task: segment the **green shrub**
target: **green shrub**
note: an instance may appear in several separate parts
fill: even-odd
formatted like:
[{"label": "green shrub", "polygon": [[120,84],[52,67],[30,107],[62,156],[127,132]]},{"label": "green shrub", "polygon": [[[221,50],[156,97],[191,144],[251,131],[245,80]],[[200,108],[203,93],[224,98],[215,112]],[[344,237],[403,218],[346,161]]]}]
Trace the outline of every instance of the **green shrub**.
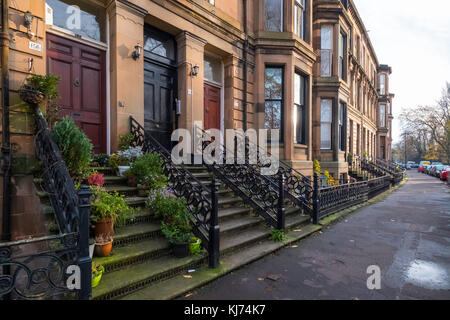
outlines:
[{"label": "green shrub", "polygon": [[128,206],[123,196],[117,192],[111,193],[106,192],[102,188],[92,186],[91,190],[93,193],[93,201],[91,201],[91,219],[94,223],[101,219],[110,218],[114,219],[116,225],[120,226],[124,224],[126,220],[130,217],[135,210],[129,206]]},{"label": "green shrub", "polygon": [[76,180],[81,180],[90,175],[91,171],[90,164],[92,160],[92,149],[93,147],[89,140],[82,130],[78,128],[72,119],[66,116],[54,126],[52,133],[52,137],[57,145],[65,162],[71,176]]},{"label": "green shrub", "polygon": [[119,136],[119,150],[124,150],[128,149],[131,145],[132,142],[134,138],[133,134],[129,133],[128,134],[122,135]]},{"label": "green shrub", "polygon": [[162,215],[163,219],[161,223],[161,228],[162,232],[167,238],[171,243],[189,242],[191,235],[191,230],[190,219],[188,209],[187,209],[185,200],[172,197],[170,197],[164,200],[163,200],[158,203],[158,211],[160,215]]},{"label": "green shrub", "polygon": [[51,102],[55,99],[60,97],[59,93],[57,89],[57,86],[60,80],[60,77],[54,75],[49,74],[45,75],[33,75],[29,77],[25,80],[25,85],[29,86],[39,91],[44,94],[48,101]]},{"label": "green shrub", "polygon": [[167,185],[167,179],[163,171],[163,162],[159,154],[145,154],[137,158],[132,164],[130,169],[126,171],[126,176],[131,177],[136,177],[138,184],[144,185],[149,187],[153,189],[158,189],[163,187]]}]

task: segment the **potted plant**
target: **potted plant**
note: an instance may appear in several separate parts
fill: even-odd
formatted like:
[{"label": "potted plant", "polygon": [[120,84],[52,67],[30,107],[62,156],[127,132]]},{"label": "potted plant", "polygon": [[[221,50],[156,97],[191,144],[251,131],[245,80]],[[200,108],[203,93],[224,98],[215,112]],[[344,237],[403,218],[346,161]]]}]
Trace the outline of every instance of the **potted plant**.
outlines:
[{"label": "potted plant", "polygon": [[59,149],[71,176],[76,181],[82,181],[91,175],[92,169],[90,165],[92,160],[92,149],[93,147],[89,139],[82,130],[80,130],[73,120],[69,117],[65,117],[57,122],[52,131],[52,137]]},{"label": "potted plant", "polygon": [[97,287],[102,277],[102,275],[104,272],[104,268],[102,265],[94,264],[93,262],[92,267],[92,288],[93,288]]},{"label": "potted plant", "polygon": [[91,218],[94,229],[95,236],[104,235],[113,236],[114,228],[115,223],[120,224],[124,223],[129,216],[134,212],[133,208],[129,207],[122,196],[115,192],[111,194],[96,186],[92,186],[91,190],[93,194],[91,202]]},{"label": "potted plant", "polygon": [[106,154],[97,154],[94,156],[94,160],[98,165],[100,167],[106,167],[107,163],[108,165],[109,156]]},{"label": "potted plant", "polygon": [[88,182],[90,186],[94,186],[103,187],[104,183],[104,178],[103,174],[100,174],[96,172],[95,172],[88,178]]},{"label": "potted plant", "polygon": [[167,179],[163,171],[163,165],[162,160],[159,154],[144,154],[136,159],[131,165],[130,169],[125,172],[125,176],[128,176],[129,185],[134,187],[138,186],[138,195],[144,197],[148,195],[150,189],[158,189],[164,187],[167,183]]},{"label": "potted plant", "polygon": [[189,245],[189,251],[191,255],[197,254],[201,252],[201,239],[200,239],[196,237],[191,237],[191,239]]},{"label": "potted plant", "polygon": [[189,244],[191,237],[191,229],[189,213],[186,204],[185,200],[173,197],[169,197],[158,201],[156,208],[156,214],[162,216],[161,228],[162,232],[171,244],[173,253],[176,257],[181,258],[186,257],[189,253]]},{"label": "potted plant", "polygon": [[99,257],[105,257],[109,256],[112,249],[113,239],[111,235],[110,235],[102,234],[104,235],[100,235],[96,236],[95,241],[95,255]]},{"label": "potted plant", "polygon": [[33,75],[27,78],[24,83],[19,89],[19,95],[22,100],[29,104],[39,104],[46,99],[50,102],[59,97],[59,94],[57,90],[57,85],[60,80],[60,77],[49,74],[50,75]]},{"label": "potted plant", "polygon": [[122,151],[127,149],[130,148],[134,138],[133,134],[129,133],[128,134],[122,135],[119,136],[119,150],[123,150]]}]

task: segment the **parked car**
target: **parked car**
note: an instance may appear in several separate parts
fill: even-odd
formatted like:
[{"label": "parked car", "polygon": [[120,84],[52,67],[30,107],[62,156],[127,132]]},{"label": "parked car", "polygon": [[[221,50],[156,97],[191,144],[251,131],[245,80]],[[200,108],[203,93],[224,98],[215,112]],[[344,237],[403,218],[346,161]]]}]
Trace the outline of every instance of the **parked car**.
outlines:
[{"label": "parked car", "polygon": [[450,166],[448,166],[444,168],[440,173],[440,178],[442,181],[446,181],[449,176],[450,172]]},{"label": "parked car", "polygon": [[426,165],[424,167],[424,172],[425,174],[429,174],[430,171],[432,167],[432,165],[430,164]]},{"label": "parked car", "polygon": [[440,176],[440,172],[446,167],[443,165],[437,165],[433,166],[431,171],[431,175],[435,177],[439,177]]},{"label": "parked car", "polygon": [[418,166],[418,172],[420,172],[424,173],[424,167],[425,165],[429,165],[431,163],[428,161],[421,161]]}]

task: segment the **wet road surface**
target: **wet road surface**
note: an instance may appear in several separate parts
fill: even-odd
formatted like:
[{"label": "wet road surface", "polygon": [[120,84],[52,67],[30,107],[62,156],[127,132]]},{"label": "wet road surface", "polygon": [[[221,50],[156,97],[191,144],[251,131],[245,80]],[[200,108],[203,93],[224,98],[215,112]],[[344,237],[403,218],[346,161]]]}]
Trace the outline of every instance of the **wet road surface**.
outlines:
[{"label": "wet road surface", "polygon": [[[310,237],[294,246],[283,249],[191,293],[186,299],[218,300],[327,299],[450,299],[450,189],[438,179],[412,171],[408,171],[409,181],[405,185],[382,201],[367,207],[324,230],[322,234]],[[373,271],[369,274],[366,269],[370,266],[378,266],[380,271],[380,289],[368,289],[367,282],[377,285]]]}]

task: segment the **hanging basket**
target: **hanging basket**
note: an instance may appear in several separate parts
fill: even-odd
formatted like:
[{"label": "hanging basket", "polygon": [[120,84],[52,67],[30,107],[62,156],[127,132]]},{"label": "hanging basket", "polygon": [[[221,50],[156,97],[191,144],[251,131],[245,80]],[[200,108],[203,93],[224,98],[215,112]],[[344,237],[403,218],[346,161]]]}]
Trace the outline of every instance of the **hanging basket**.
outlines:
[{"label": "hanging basket", "polygon": [[32,87],[33,86],[23,85],[19,90],[19,95],[22,100],[27,103],[31,105],[32,104],[37,104],[41,103],[44,99],[45,98],[44,94],[37,90]]}]

